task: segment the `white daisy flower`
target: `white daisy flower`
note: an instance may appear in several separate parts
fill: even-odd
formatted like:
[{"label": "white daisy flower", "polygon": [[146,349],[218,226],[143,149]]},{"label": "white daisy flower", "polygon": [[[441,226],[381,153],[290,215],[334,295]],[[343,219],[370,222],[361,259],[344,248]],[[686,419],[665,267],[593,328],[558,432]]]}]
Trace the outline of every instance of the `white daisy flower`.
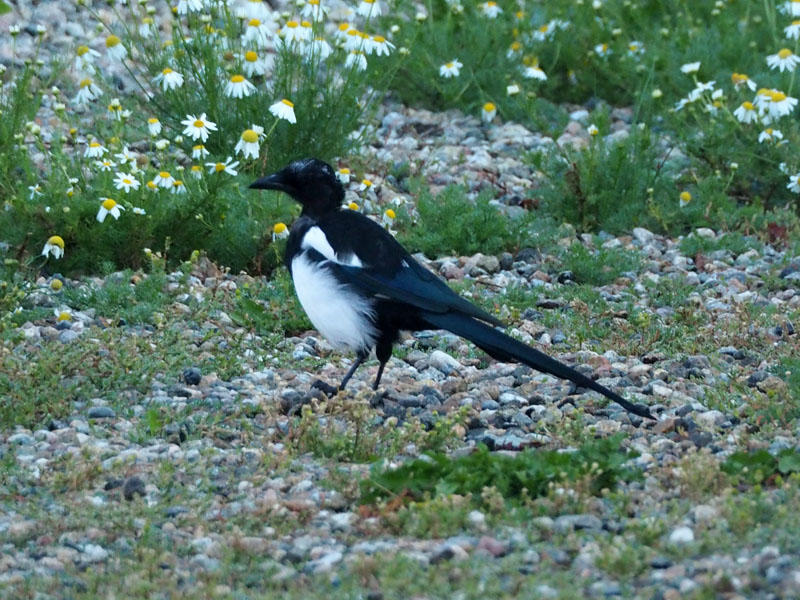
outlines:
[{"label": "white daisy flower", "polygon": [[118,36],[111,34],[106,38],[105,43],[109,57],[115,60],[121,60],[125,58],[127,54],[127,50],[121,42],[121,40]]},{"label": "white daisy flower", "polygon": [[162,126],[158,118],[152,117],[148,119],[148,130],[150,135],[154,137],[158,136],[162,130]]},{"label": "white daisy flower", "polygon": [[501,7],[493,0],[489,0],[479,5],[484,16],[488,18],[493,19],[503,12]]},{"label": "white daisy flower", "polygon": [[78,105],[84,105],[98,98],[102,95],[102,90],[95,84],[91,78],[88,77],[81,80],[79,84],[79,89],[73,100],[74,103]]},{"label": "white daisy flower", "polygon": [[268,55],[265,57],[261,57],[256,51],[251,50],[244,52],[242,64],[243,70],[247,77],[260,76],[265,76],[271,67],[271,64],[268,57],[272,57],[272,55]]},{"label": "white daisy flower", "polygon": [[183,194],[187,193],[186,187],[182,180],[175,179],[172,184],[171,190],[170,190],[172,194]]},{"label": "white daisy flower", "polygon": [[84,152],[84,157],[89,158],[102,158],[109,150],[96,140],[92,140],[87,146]]},{"label": "white daisy flower", "polygon": [[458,59],[453,59],[453,60],[440,66],[439,71],[439,75],[444,78],[449,78],[458,77],[460,73],[460,69],[464,66]]},{"label": "white daisy flower", "polygon": [[355,67],[356,70],[361,71],[366,70],[367,66],[367,61],[366,57],[362,51],[358,50],[351,50],[348,54],[345,61],[345,68],[351,68]]},{"label": "white daisy flower", "polygon": [[686,63],[680,67],[681,72],[685,74],[690,74],[698,72],[701,65],[701,61],[696,61],[698,62]]},{"label": "white daisy flower", "polygon": [[76,70],[90,74],[95,72],[94,60],[101,55],[95,50],[90,48],[86,45],[79,45],[76,50],[75,66]]},{"label": "white daisy flower", "polygon": [[193,145],[192,152],[192,158],[197,160],[201,160],[210,154],[209,152],[203,144]]},{"label": "white daisy flower", "polygon": [[377,56],[387,55],[386,56],[390,55],[391,51],[395,49],[395,46],[385,38],[379,35],[372,36],[370,47],[370,54],[373,50]]},{"label": "white daisy flower", "polygon": [[152,181],[157,187],[166,188],[172,188],[175,181],[174,177],[167,171],[160,171]]},{"label": "white daisy flower", "polygon": [[284,98],[269,107],[269,112],[280,119],[284,119],[293,124],[297,123],[294,111],[294,104],[289,100]]},{"label": "white daisy flower", "polygon": [[146,213],[145,209],[138,207],[133,207],[132,210],[133,213],[139,215],[145,215]]},{"label": "white daisy flower", "polygon": [[64,241],[59,235],[53,235],[48,239],[43,248],[41,255],[46,257],[51,256],[55,259],[60,259],[64,254]]},{"label": "white daisy flower", "polygon": [[778,142],[783,139],[782,131],[770,128],[767,128],[759,134],[758,141],[759,143],[772,142]]},{"label": "white daisy flower", "polygon": [[137,190],[141,183],[131,174],[123,172],[118,172],[115,176],[114,183],[116,190],[123,190],[125,193],[129,193],[132,189]]},{"label": "white daisy flower", "polygon": [[215,123],[206,118],[206,113],[202,113],[198,118],[193,115],[189,115],[180,123],[185,126],[183,134],[188,136],[195,140],[200,139],[204,142],[207,141],[210,131],[216,131],[217,127]]},{"label": "white daisy flower", "polygon": [[382,8],[378,0],[361,0],[357,8],[357,14],[364,17],[376,17],[382,15]]},{"label": "white daisy flower", "polygon": [[306,53],[305,54],[309,61],[315,57],[319,57],[319,60],[324,61],[329,57],[333,50],[329,43],[322,37],[318,36],[308,44]]},{"label": "white daisy flower", "polygon": [[795,193],[800,193],[800,173],[798,173],[793,175],[789,177],[789,182],[786,187],[791,191]]},{"label": "white daisy flower", "polygon": [[779,10],[784,13],[790,16],[795,17],[800,16],[800,0],[789,0],[780,5]]},{"label": "white daisy flower", "polygon": [[349,183],[351,175],[350,169],[345,167],[341,167],[336,172],[336,176],[343,185],[347,185]]},{"label": "white daisy flower", "polygon": [[328,7],[323,4],[320,0],[306,0],[301,11],[301,16],[309,18],[318,21],[323,19],[328,12]]},{"label": "white daisy flower", "polygon": [[281,222],[277,222],[273,227],[272,240],[274,242],[280,239],[285,239],[289,237],[289,230],[285,224]]},{"label": "white daisy flower", "polygon": [[261,0],[243,0],[242,2],[235,12],[236,16],[243,19],[258,19],[261,21],[269,21],[272,17],[271,10],[267,4]]},{"label": "white daisy flower", "polygon": [[800,62],[800,58],[787,48],[783,48],[774,55],[768,55],[766,58],[766,62],[771,69],[777,69],[781,72],[785,71],[792,72]]},{"label": "white daisy flower", "polygon": [[252,95],[256,90],[255,86],[251,83],[242,75],[238,74],[232,76],[226,85],[224,92],[226,96],[240,99]]},{"label": "white daisy flower", "polygon": [[102,202],[96,217],[98,222],[102,223],[109,214],[116,220],[120,218],[121,212],[124,208],[111,198],[105,197],[107,198],[101,198]]},{"label": "white daisy flower", "polygon": [[497,113],[496,105],[491,102],[486,102],[483,106],[481,112],[481,118],[483,122],[489,123],[493,120]]},{"label": "white daisy flower", "polygon": [[108,159],[101,160],[97,160],[93,163],[97,169],[103,172],[109,172],[115,168],[116,164],[112,160]]},{"label": "white daisy flower", "polygon": [[791,24],[784,28],[784,32],[785,36],[789,39],[796,40],[800,40],[800,20],[794,20]]},{"label": "white daisy flower", "polygon": [[243,45],[254,44],[259,48],[266,48],[270,46],[271,40],[271,32],[268,26],[261,19],[255,18],[251,18],[246,25],[245,30],[242,36]]},{"label": "white daisy flower", "polygon": [[179,0],[176,7],[176,11],[178,15],[185,15],[191,12],[200,12],[203,8],[203,4],[202,0]]},{"label": "white daisy flower", "polygon": [[260,141],[264,134],[263,128],[254,124],[252,124],[250,129],[245,129],[235,147],[235,154],[241,153],[245,158],[249,157],[255,159],[259,157],[259,151]]},{"label": "white daisy flower", "polygon": [[537,64],[532,66],[527,66],[523,71],[523,77],[530,79],[534,79],[542,81],[547,81],[547,76],[541,68]]},{"label": "white daisy flower", "polygon": [[172,90],[182,86],[184,81],[183,75],[169,67],[166,67],[152,80],[157,83],[160,83],[163,91]]},{"label": "white daisy flower", "polygon": [[733,113],[735,118],[741,122],[747,124],[758,122],[758,114],[755,105],[748,101],[744,101]]},{"label": "white daisy flower", "polygon": [[224,162],[206,163],[209,173],[215,173],[219,174],[224,173],[234,176],[238,174],[235,168],[239,165],[239,161],[232,161],[232,157],[228,156]]}]

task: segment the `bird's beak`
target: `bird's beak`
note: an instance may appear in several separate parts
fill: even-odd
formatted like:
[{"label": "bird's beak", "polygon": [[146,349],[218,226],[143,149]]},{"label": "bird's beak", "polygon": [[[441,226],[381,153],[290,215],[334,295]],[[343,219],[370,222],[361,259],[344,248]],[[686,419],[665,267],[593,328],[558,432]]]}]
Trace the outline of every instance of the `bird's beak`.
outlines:
[{"label": "bird's beak", "polygon": [[283,176],[283,172],[279,171],[268,176],[263,177],[250,184],[249,188],[254,189],[259,189],[276,190],[285,192],[290,194],[294,191],[291,186],[287,185]]}]

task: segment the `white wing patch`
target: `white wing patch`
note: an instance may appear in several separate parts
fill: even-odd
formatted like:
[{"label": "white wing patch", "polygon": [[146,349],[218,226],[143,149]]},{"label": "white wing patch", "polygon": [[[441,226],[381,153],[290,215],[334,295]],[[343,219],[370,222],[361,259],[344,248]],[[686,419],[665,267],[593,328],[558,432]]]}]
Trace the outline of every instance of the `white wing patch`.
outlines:
[{"label": "white wing patch", "polygon": [[[337,348],[355,351],[373,348],[378,333],[373,323],[374,313],[374,306],[371,300],[350,290],[333,276],[325,266],[326,262],[316,262],[309,259],[304,251],[292,260],[292,276],[296,292],[301,304],[315,328]],[[314,248],[323,254],[321,248]],[[302,243],[306,242],[307,233]]]},{"label": "white wing patch", "polygon": [[317,226],[313,226],[304,234],[301,244],[302,249],[313,248],[328,259],[343,265],[358,267],[363,267],[362,263],[358,257],[353,253],[345,255],[337,255],[330,244],[321,228]]}]

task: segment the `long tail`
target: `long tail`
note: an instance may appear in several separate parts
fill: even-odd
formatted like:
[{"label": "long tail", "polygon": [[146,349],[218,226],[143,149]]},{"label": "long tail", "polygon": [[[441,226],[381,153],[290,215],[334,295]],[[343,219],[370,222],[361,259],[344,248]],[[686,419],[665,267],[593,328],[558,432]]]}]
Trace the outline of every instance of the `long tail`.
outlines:
[{"label": "long tail", "polygon": [[454,313],[437,313],[422,311],[422,317],[434,328],[445,329],[469,340],[493,357],[504,362],[520,362],[540,371],[571,381],[579,386],[597,391],[620,405],[628,411],[642,417],[655,419],[645,406],[631,403],[607,388],[570,367],[556,360],[536,349],[510,337],[488,325],[470,317]]}]

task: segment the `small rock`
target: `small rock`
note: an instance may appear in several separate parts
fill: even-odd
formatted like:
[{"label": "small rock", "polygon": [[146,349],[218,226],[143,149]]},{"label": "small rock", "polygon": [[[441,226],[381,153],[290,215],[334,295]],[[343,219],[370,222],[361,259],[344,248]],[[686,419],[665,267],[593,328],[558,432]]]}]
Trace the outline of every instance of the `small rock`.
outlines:
[{"label": "small rock", "polygon": [[102,562],[107,559],[109,555],[108,551],[99,545],[95,544],[86,544],[83,548],[80,558],[84,561],[90,563]]},{"label": "small rock", "polygon": [[428,360],[430,365],[441,372],[445,375],[449,375],[454,372],[459,372],[462,367],[460,362],[448,354],[440,350],[434,350],[430,355]]},{"label": "small rock", "polygon": [[131,501],[137,494],[141,496],[145,496],[145,484],[143,480],[137,476],[131,476],[125,482],[123,488],[123,495],[126,500]]},{"label": "small rock", "polygon": [[559,532],[567,532],[573,530],[579,530],[583,529],[598,530],[602,530],[602,521],[596,516],[589,514],[576,514],[574,515],[564,515],[560,516],[555,519],[555,530]]},{"label": "small rock", "polygon": [[508,545],[490,536],[482,536],[478,542],[475,550],[481,550],[486,552],[495,558],[505,556],[509,550]]},{"label": "small rock", "polygon": [[103,418],[115,418],[115,414],[114,410],[109,407],[105,406],[94,406],[89,409],[87,414],[88,418],[96,419]]},{"label": "small rock", "polygon": [[182,377],[184,381],[187,385],[198,385],[202,378],[202,373],[200,369],[196,367],[190,367],[183,370]]},{"label": "small rock", "polygon": [[680,526],[671,532],[669,536],[669,541],[671,544],[678,545],[687,544],[693,542],[695,538],[693,530],[687,526]]}]

